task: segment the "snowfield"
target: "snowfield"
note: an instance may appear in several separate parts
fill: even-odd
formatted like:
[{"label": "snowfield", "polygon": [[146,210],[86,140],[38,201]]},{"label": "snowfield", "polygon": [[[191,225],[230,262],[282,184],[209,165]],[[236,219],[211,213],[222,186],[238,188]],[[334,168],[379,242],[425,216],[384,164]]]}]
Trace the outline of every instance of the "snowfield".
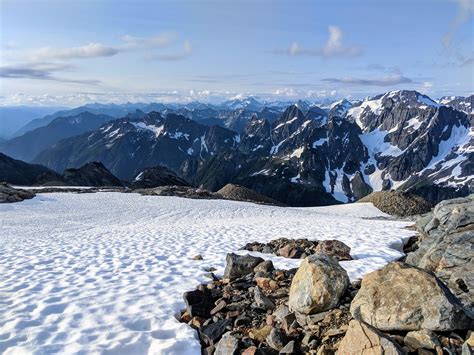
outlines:
[{"label": "snowfield", "polygon": [[[341,263],[353,280],[402,256],[403,240],[414,234],[404,228],[410,223],[376,218],[385,215],[370,204],[359,204],[312,208],[283,208],[220,200],[199,200],[120,193],[101,193],[85,194],[55,193],[40,194],[32,200],[0,205],[0,353],[13,354],[77,353],[128,354],[200,354],[200,347],[194,330],[176,320],[175,316],[184,306],[182,293],[207,280],[205,268],[212,266],[223,272],[226,253],[237,250],[247,242],[258,241],[262,242],[281,237],[319,239],[338,239],[349,245],[356,260]],[[277,267],[296,267],[300,261],[271,257]],[[191,260],[196,254],[202,254],[204,261]],[[259,254],[268,259],[269,255]]]}]

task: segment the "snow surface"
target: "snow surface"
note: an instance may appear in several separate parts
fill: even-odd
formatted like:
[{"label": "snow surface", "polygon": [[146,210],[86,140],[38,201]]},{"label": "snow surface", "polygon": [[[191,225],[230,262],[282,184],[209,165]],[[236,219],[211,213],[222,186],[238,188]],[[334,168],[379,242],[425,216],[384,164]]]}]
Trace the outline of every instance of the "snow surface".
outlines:
[{"label": "snow surface", "polygon": [[397,157],[405,152],[396,146],[394,146],[384,140],[388,132],[377,128],[370,132],[361,134],[359,136],[361,140],[367,148],[371,157],[373,157],[377,154],[384,156],[392,156]]},{"label": "snow surface", "polygon": [[313,143],[312,147],[315,148],[319,146],[321,146],[326,143],[328,142],[328,138],[327,137],[325,138],[321,138],[313,142]]},{"label": "snow surface", "polygon": [[422,120],[421,122],[418,116],[416,116],[407,121],[407,126],[406,124],[405,129],[407,129],[411,127],[414,129],[412,130],[418,130],[422,124]]},{"label": "snow surface", "polygon": [[[215,266],[222,274],[226,253],[240,249],[246,242],[256,241],[265,242],[278,237],[341,240],[352,248],[353,261],[341,262],[353,280],[402,256],[403,240],[414,233],[403,228],[409,223],[391,220],[366,219],[385,215],[370,204],[361,204],[308,208],[283,208],[220,200],[195,200],[171,197],[142,196],[131,193],[106,193],[84,194],[53,193],[37,195],[34,199],[0,206],[0,353],[11,354],[39,353],[170,354],[200,354],[200,348],[195,331],[175,319],[174,315],[183,308],[182,293],[195,287],[198,283],[207,281],[205,267]],[[274,261],[276,267],[296,267],[300,261],[259,254]],[[191,260],[196,254],[202,254],[204,261]]]},{"label": "snow surface", "polygon": [[147,125],[146,123],[142,122],[137,122],[139,123],[133,122],[128,122],[137,128],[141,129],[148,130],[154,133],[157,138],[163,131],[164,127],[163,125],[162,125],[158,127],[153,125]]}]

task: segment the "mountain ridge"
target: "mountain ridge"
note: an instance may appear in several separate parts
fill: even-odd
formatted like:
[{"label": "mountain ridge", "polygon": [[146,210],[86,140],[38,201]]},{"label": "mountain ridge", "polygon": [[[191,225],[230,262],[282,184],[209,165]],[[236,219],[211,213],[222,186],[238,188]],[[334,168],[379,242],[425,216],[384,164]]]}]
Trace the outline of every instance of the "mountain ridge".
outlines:
[{"label": "mountain ridge", "polygon": [[[469,193],[473,188],[473,120],[472,115],[436,101],[416,91],[400,90],[392,91],[356,102],[341,100],[324,109],[299,103],[291,105],[279,114],[266,106],[259,112],[252,112],[243,118],[238,129],[232,130],[220,125],[203,124],[202,120],[219,112],[198,106],[196,121],[175,112],[187,113],[187,109],[162,111],[168,114],[138,112],[109,122],[94,131],[60,141],[40,153],[34,161],[59,171],[67,167],[79,166],[93,160],[101,161],[118,177],[128,180],[148,166],[164,165],[192,184],[216,190],[228,183],[237,183],[288,204],[283,192],[297,189],[296,195],[306,204],[335,201],[352,202],[374,191],[393,189],[420,191],[435,200],[442,196]],[[226,117],[236,117],[246,110],[239,107]],[[312,202],[304,200],[305,193],[311,195]]]}]

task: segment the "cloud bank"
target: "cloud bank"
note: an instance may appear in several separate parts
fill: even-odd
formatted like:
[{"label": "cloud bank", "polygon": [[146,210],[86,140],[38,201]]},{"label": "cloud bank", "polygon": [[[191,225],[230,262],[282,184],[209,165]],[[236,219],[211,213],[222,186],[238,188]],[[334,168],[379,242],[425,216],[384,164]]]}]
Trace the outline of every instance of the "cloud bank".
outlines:
[{"label": "cloud bank", "polygon": [[326,78],[320,80],[326,82],[340,84],[352,85],[367,86],[389,86],[414,83],[415,82],[411,79],[402,75],[393,75],[389,76],[384,76],[386,77],[368,79],[348,77],[346,78]]}]

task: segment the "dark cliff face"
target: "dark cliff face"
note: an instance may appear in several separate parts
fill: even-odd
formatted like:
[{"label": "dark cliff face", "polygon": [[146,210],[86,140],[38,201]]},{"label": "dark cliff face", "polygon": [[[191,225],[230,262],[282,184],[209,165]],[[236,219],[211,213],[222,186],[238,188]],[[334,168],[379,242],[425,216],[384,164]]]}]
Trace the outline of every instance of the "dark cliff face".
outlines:
[{"label": "dark cliff face", "polygon": [[189,186],[189,183],[183,179],[179,177],[173,172],[169,169],[163,166],[156,166],[154,167],[150,167],[145,169],[136,176],[133,180],[131,184],[131,188],[151,188],[170,185],[177,186]]},{"label": "dark cliff face", "polygon": [[31,164],[18,160],[12,158],[4,154],[0,153],[0,182],[5,182],[10,184],[27,186],[39,184],[42,176],[46,174],[56,177],[57,174],[42,165]]},{"label": "dark cliff face", "polygon": [[[333,104],[327,111],[315,106],[301,110],[299,105],[290,105],[275,119],[273,109],[264,109],[249,116],[242,116],[246,109],[238,108],[231,115],[228,110],[225,117],[238,118],[239,124],[246,123],[236,132],[220,125],[210,126],[176,114],[163,115],[153,112],[142,115],[135,115],[107,123],[93,132],[61,141],[38,156],[37,161],[58,171],[68,167],[77,167],[94,160],[101,161],[114,174],[123,179],[131,180],[146,167],[164,165],[192,184],[216,190],[230,182],[241,184],[290,205],[324,204],[336,200],[343,202],[354,201],[373,191],[392,189],[417,190],[421,194],[428,194],[432,197],[468,192],[473,173],[473,157],[472,116],[451,107],[441,105],[415,91],[394,91],[352,104],[345,99]],[[200,120],[204,120],[207,112],[211,115],[224,112],[202,109]],[[284,196],[291,190],[295,197]],[[431,186],[441,188],[437,193]]]},{"label": "dark cliff face", "polygon": [[123,186],[122,182],[106,169],[102,163],[96,162],[89,163],[77,169],[67,169],[61,174],[53,171],[41,165],[31,164],[17,160],[0,153],[0,181],[12,184],[28,186],[48,185],[91,186]]},{"label": "dark cliff face", "polygon": [[77,169],[73,168],[66,169],[63,174],[62,177],[66,185],[77,186],[123,186],[122,182],[109,171],[105,167],[102,163],[98,162],[90,162],[81,167]]}]

